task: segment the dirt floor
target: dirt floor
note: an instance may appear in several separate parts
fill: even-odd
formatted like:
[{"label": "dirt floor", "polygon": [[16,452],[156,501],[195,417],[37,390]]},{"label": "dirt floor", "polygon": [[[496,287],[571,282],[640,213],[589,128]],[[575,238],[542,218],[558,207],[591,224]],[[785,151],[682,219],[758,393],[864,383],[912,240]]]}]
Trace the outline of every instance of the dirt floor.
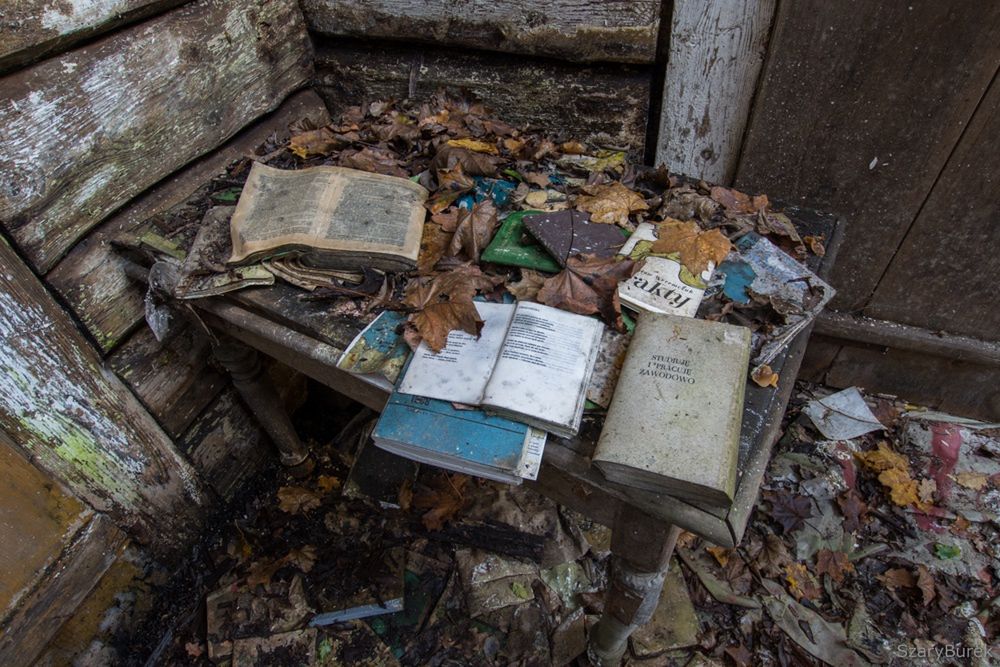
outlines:
[{"label": "dirt floor", "polygon": [[[587,632],[601,611],[609,557],[610,531],[527,490],[422,468],[364,445],[373,414],[314,387],[297,417],[301,434],[312,443],[320,464],[312,474],[299,480],[280,470],[241,500],[181,576],[164,585],[166,605],[144,647],[131,645],[132,659],[153,652],[151,664],[318,665],[581,665]],[[626,662],[634,665],[889,664],[995,664],[998,659],[998,515],[1000,511],[1000,430],[919,410],[891,398],[866,396],[867,405],[884,428],[850,439],[826,439],[802,409],[808,400],[831,392],[820,387],[800,386],[786,417],[786,425],[745,538],[737,550],[719,549],[690,534],[683,534],[654,621],[633,636]],[[338,620],[335,611],[381,612],[360,620]],[[822,414],[829,419],[847,408],[835,407]]]}]

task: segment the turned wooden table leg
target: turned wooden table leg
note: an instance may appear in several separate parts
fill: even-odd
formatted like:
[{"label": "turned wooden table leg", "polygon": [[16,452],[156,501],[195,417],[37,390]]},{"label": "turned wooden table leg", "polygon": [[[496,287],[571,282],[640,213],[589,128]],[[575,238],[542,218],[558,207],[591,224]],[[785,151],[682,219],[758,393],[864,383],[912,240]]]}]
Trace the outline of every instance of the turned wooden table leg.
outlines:
[{"label": "turned wooden table leg", "polygon": [[648,622],[655,611],[663,585],[667,567],[681,529],[655,519],[624,503],[620,508],[613,527],[611,569],[603,614],[590,635],[588,654],[591,663],[600,667],[618,666],[628,645],[628,638],[634,630]]},{"label": "turned wooden table leg", "polygon": [[257,350],[236,341],[228,340],[214,348],[215,356],[231,375],[235,387],[279,450],[281,463],[305,474],[311,471],[313,464],[309,450],[300,441],[276,391],[263,377],[263,369]]}]

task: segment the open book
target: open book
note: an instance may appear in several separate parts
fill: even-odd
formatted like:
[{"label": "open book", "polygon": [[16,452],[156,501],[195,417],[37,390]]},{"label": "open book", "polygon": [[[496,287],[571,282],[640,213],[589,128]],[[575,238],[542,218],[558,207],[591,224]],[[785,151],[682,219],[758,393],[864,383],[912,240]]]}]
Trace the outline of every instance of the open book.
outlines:
[{"label": "open book", "polygon": [[231,219],[232,253],[229,263],[239,264],[282,255],[298,255],[308,267],[359,270],[367,267],[390,271],[408,270],[416,264],[425,214],[426,189],[410,180],[339,167],[317,167],[299,170],[280,170],[255,162]]},{"label": "open book", "polygon": [[462,331],[452,331],[443,350],[436,354],[423,343],[417,349],[399,387],[398,392],[471,405],[481,405],[484,409],[565,437],[576,435],[581,422],[586,393],[604,326],[599,320],[535,303],[504,304],[475,302],[484,326],[478,339]]}]

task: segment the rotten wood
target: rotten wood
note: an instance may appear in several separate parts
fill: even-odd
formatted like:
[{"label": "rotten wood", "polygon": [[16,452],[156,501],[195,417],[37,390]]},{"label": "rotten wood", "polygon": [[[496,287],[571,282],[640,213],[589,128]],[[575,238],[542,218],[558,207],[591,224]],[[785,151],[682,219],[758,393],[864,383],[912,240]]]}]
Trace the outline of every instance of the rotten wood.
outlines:
[{"label": "rotten wood", "polygon": [[171,437],[177,439],[226,385],[226,378],[211,365],[211,343],[203,332],[192,326],[188,326],[164,343],[158,342],[150,329],[144,328],[138,331],[108,359],[109,364],[122,380],[126,382]]},{"label": "rotten wood", "polygon": [[301,12],[294,0],[201,0],[0,79],[6,97],[0,107],[0,170],[7,174],[0,190],[0,223],[13,237],[38,272],[46,273],[87,231],[139,193],[188,162],[219,145],[259,115],[276,107],[285,95],[305,83],[310,75],[311,51]]},{"label": "rotten wood", "polygon": [[141,20],[158,12],[183,4],[186,0],[90,0],[84,3],[76,2],[57,3],[50,0],[7,0],[0,14],[0,72],[9,70],[60,51],[84,40],[126,24]]},{"label": "rotten wood", "polygon": [[273,455],[267,438],[254,416],[249,413],[234,390],[226,389],[215,401],[192,425],[179,442],[190,457],[196,469],[221,498],[228,500],[250,479],[263,469]]},{"label": "rotten wood", "polygon": [[532,125],[560,140],[575,138],[589,143],[630,149],[634,155],[642,156],[649,101],[651,75],[649,69],[620,65],[594,65],[585,67],[530,57],[511,58],[503,55],[483,53],[462,53],[461,57],[445,49],[386,45],[373,49],[370,43],[320,41],[317,50],[317,89],[335,115],[349,106],[376,99],[403,98],[425,99],[442,88],[456,94],[466,90],[514,125]]},{"label": "rotten wood", "polygon": [[0,665],[31,665],[64,623],[71,616],[113,563],[126,542],[126,536],[105,516],[97,514],[80,530],[41,579],[39,584],[3,622],[3,632],[0,636]]},{"label": "rotten wood", "polygon": [[127,275],[124,258],[111,246],[112,240],[120,235],[134,230],[145,221],[182,203],[200,187],[224,171],[227,165],[245,155],[249,155],[270,136],[287,137],[289,123],[307,118],[322,126],[329,121],[329,116],[321,99],[313,91],[302,91],[291,96],[273,113],[244,130],[213,152],[185,166],[183,170],[163,180],[96,228],[71,250],[45,278],[56,289],[79,318],[102,350],[106,352],[116,347],[143,319],[143,300],[145,288]]},{"label": "rotten wood", "polygon": [[657,0],[550,0],[542,4],[532,0],[466,0],[460,3],[449,0],[369,0],[361,4],[354,0],[305,0],[302,4],[310,29],[321,34],[362,38],[384,38],[409,42],[427,42],[451,46],[544,56],[573,61],[599,61],[650,64],[655,60],[661,2]]},{"label": "rotten wood", "polygon": [[[994,75],[1000,55],[1000,3],[876,3],[857,0],[833,3],[819,0],[779,3],[764,76],[756,99],[736,179],[738,188],[839,213],[852,222],[852,232],[845,241],[844,258],[831,278],[838,291],[833,308],[851,312],[865,306],[936,181]],[[913,319],[909,323],[925,327],[929,320]]]},{"label": "rotten wood", "polygon": [[865,313],[871,317],[993,341],[994,353],[1000,346],[1000,311],[998,307],[996,278],[1000,275],[1000,199],[997,195],[997,177],[1000,172],[1000,80],[995,78],[972,118],[881,280]]},{"label": "rotten wood", "polygon": [[77,496],[127,530],[138,539],[169,556],[198,535],[205,496],[194,469],[174,447],[170,439],[122,382],[106,369],[73,322],[6,242],[0,242],[0,339],[0,375],[6,378],[4,401],[0,402],[0,426],[27,458],[68,487]]},{"label": "rotten wood", "polygon": [[723,184],[731,183],[734,177],[750,109],[767,46],[776,0],[720,0],[708,3],[698,0],[674,0],[672,13],[655,163],[664,165],[672,172]]}]

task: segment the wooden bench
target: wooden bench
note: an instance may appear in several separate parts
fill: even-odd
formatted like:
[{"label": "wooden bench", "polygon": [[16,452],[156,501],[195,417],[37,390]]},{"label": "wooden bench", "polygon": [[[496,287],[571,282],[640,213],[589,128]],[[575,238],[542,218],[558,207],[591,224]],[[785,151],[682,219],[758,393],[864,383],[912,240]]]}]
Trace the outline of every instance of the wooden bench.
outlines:
[{"label": "wooden bench", "polygon": [[[668,563],[680,530],[688,530],[720,546],[735,547],[741,540],[756,500],[806,346],[809,330],[803,331],[771,366],[780,376],[779,388],[762,388],[748,381],[743,418],[735,502],[729,510],[707,510],[669,496],[633,489],[609,482],[589,463],[602,422],[601,416],[587,415],[578,437],[567,439],[549,435],[538,480],[525,483],[543,494],[612,528],[612,569],[603,616],[591,634],[589,652],[594,664],[611,665],[620,661],[631,632],[648,621],[656,607]],[[297,440],[287,414],[262,376],[258,350],[378,412],[383,408],[389,394],[339,369],[335,365],[342,351],[364,326],[358,320],[330,314],[329,302],[302,300],[303,291],[279,282],[272,287],[247,289],[222,296],[189,301],[205,324],[229,341],[216,347],[216,356],[233,376],[234,384],[282,452],[282,460],[290,466],[302,462],[309,454]],[[809,266],[823,278],[830,272],[844,227],[834,216],[797,208],[784,209],[801,233],[828,238],[825,257],[810,257]]]}]

